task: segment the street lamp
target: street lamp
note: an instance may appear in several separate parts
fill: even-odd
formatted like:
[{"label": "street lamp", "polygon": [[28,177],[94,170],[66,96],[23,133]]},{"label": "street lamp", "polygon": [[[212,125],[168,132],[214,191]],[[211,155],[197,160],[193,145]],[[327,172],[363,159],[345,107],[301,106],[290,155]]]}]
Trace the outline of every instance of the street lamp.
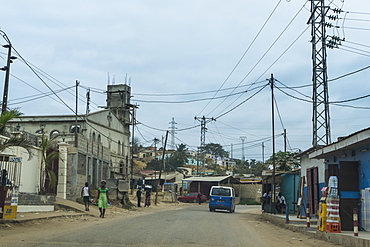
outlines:
[{"label": "street lamp", "polygon": [[3,47],[8,49],[7,65],[2,68],[1,69],[1,70],[6,71],[5,79],[3,96],[2,107],[2,113],[4,113],[7,109],[8,88],[9,84],[10,69],[10,65],[13,61],[13,60],[18,58],[14,56],[11,56],[11,50],[12,46],[10,41],[6,34],[6,33],[1,30],[0,29],[0,34],[1,32],[2,36],[8,44],[4,45],[3,46]]},{"label": "street lamp", "polygon": [[44,123],[40,123],[41,134],[42,133],[44,133],[45,125]]}]

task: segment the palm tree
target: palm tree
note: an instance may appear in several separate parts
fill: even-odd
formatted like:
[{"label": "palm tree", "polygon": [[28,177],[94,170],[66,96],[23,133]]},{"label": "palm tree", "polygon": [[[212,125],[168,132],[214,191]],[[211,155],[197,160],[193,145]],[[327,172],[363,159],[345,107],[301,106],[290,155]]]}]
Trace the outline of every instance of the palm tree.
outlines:
[{"label": "palm tree", "polygon": [[5,134],[5,129],[7,124],[11,119],[19,117],[24,114],[17,109],[11,109],[13,110],[6,111],[1,113],[0,118],[0,134],[3,135]]},{"label": "palm tree", "polygon": [[0,141],[0,152],[2,152],[7,148],[9,148],[15,146],[24,147],[22,148],[26,149],[29,155],[29,160],[31,159],[33,155],[32,150],[32,146],[27,140],[22,137],[12,137],[3,141]]},{"label": "palm tree", "polygon": [[57,182],[57,176],[53,170],[52,169],[52,165],[55,160],[59,159],[59,152],[53,148],[53,143],[54,145],[53,139],[49,140],[45,134],[46,133],[42,133],[41,140],[42,162],[41,161],[40,183],[40,192],[43,193],[46,191],[45,184],[47,177],[50,181],[49,184],[50,188],[54,188],[56,186]]},{"label": "palm tree", "polygon": [[[5,141],[0,141],[0,152],[4,151],[7,148],[14,146],[18,146],[22,147],[26,149],[29,155],[29,160],[31,159],[33,154],[31,150],[32,146],[25,138],[17,136],[13,136],[9,138],[4,140]],[[5,134],[6,126],[9,121],[14,118],[20,117],[20,116],[24,114],[22,113],[17,109],[11,109],[13,110],[6,111],[1,113],[0,118],[0,135],[4,135]]]}]

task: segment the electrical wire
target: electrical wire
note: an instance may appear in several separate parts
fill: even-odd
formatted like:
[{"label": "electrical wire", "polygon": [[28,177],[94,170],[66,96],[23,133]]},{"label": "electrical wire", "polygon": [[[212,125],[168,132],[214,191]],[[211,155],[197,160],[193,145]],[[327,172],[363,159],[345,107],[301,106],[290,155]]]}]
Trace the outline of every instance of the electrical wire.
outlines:
[{"label": "electrical wire", "polygon": [[[197,102],[211,99],[209,98],[205,98],[201,99],[195,99],[176,101],[168,101],[152,100],[148,100],[132,99],[133,102],[152,103],[162,103],[175,104],[179,104]],[[220,96],[216,97],[211,98],[213,99],[219,99],[223,98],[228,97],[231,95],[229,94],[227,95]],[[232,96],[236,95],[243,94],[248,91],[241,91],[243,92],[238,92],[233,94]],[[259,87],[252,88],[250,91],[256,90],[257,89],[263,86],[259,86]]]},{"label": "electrical wire", "polygon": [[[260,29],[254,38],[251,43],[241,57],[237,63],[224,81],[220,87],[219,90],[221,89],[231,76],[239,65],[240,63],[248,52],[259,36],[262,31],[265,27],[280,4],[281,2],[281,0],[279,0],[279,1],[272,11],[269,16]],[[213,100],[210,100],[197,115],[200,115],[206,108],[210,103]],[[216,92],[213,97],[215,97],[216,96],[218,92]],[[237,85],[239,86],[241,82]],[[213,112],[212,110],[211,114]]]},{"label": "electrical wire", "polygon": [[[304,8],[304,7],[308,1],[305,2],[305,3],[299,10],[287,25],[274,41],[257,62],[241,81],[239,83],[237,86],[239,86],[252,72],[258,65],[267,54],[282,36],[288,28],[293,22]],[[226,98],[208,114],[209,115],[217,109],[226,99]],[[238,98],[232,102],[227,108],[237,100]],[[259,80],[260,78],[256,79]],[[299,38],[301,36],[300,34]],[[240,94],[239,98],[241,96]]]},{"label": "electrical wire", "polygon": [[[147,93],[133,93],[134,95],[143,96],[163,97],[184,96],[191,95],[206,94],[214,92],[225,91],[229,90],[236,89],[236,87],[228,87],[230,88],[226,88],[219,90],[213,90],[197,92],[179,93],[151,93],[153,94]],[[250,84],[246,85],[242,85],[237,88],[252,86],[251,85],[253,84]],[[262,83],[265,81],[259,81],[261,82],[257,82],[254,84]]]},{"label": "electrical wire", "polygon": [[240,103],[234,107],[227,111],[221,114],[214,118],[215,119],[221,118],[222,117],[231,112],[237,108],[245,103],[256,95],[260,92],[267,86],[269,85],[267,84],[255,93],[253,94],[245,100]]}]

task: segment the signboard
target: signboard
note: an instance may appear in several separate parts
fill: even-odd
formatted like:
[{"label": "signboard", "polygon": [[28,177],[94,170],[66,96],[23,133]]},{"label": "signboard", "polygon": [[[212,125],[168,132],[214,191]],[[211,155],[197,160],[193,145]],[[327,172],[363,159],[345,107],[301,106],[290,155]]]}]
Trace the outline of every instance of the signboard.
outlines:
[{"label": "signboard", "polygon": [[3,209],[3,219],[9,219],[16,218],[17,212],[17,206],[4,206]]},{"label": "signboard", "polygon": [[20,157],[11,157],[10,160],[12,162],[21,163],[22,161]]},{"label": "signboard", "polygon": [[13,192],[11,200],[11,205],[13,206],[17,206],[18,204],[19,192],[19,188],[17,187],[16,186],[13,190]]}]

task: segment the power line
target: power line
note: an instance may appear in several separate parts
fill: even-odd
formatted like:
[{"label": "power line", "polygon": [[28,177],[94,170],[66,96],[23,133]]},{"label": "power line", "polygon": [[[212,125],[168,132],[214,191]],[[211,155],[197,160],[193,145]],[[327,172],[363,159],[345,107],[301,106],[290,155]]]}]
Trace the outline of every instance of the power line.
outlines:
[{"label": "power line", "polygon": [[229,113],[237,108],[252,98],[260,92],[267,86],[269,85],[267,84],[255,93],[253,94],[245,100],[240,103],[234,107],[227,111],[221,114],[214,119],[217,119]]},{"label": "power line", "polygon": [[[219,89],[214,95],[213,97],[215,97],[220,89],[221,89],[231,76],[234,72],[237,67],[238,67],[240,63],[243,59],[254,43],[259,36],[262,31],[268,22],[269,21],[279,5],[280,5],[281,1],[282,0],[279,0],[279,1],[271,13],[258,32],[254,38],[251,43],[243,54],[242,56],[229,74],[222,84]],[[213,100],[211,99],[203,108],[197,115],[200,115],[210,103]],[[241,82],[237,85],[239,86]],[[211,112],[212,113],[214,110]],[[208,115],[210,115],[209,113]]]},{"label": "power line", "polygon": [[[170,101],[152,100],[147,100],[133,99],[132,101],[136,102],[153,103],[160,103],[179,104],[197,102],[211,99],[209,98],[205,98],[201,99],[196,99],[177,101]],[[237,95],[246,93],[248,91],[241,91],[243,92],[238,92],[231,95],[230,94],[216,97],[211,98],[213,99],[219,99],[223,98]],[[252,91],[253,90],[259,89],[257,88],[262,87],[264,86],[261,86],[257,87],[254,88],[250,90]]]},{"label": "power line", "polygon": [[[242,85],[238,87],[231,87],[223,89],[217,90],[202,91],[198,92],[179,93],[134,93],[135,95],[142,96],[146,96],[163,97],[182,96],[192,95],[205,94],[222,91],[232,90],[238,88],[251,86],[253,84],[248,84],[246,85]],[[254,84],[261,83],[262,83],[265,81],[255,82]]]},{"label": "power line", "polygon": [[[257,80],[261,80],[260,79],[263,75],[267,73],[267,71],[271,69],[284,54],[296,43],[301,36],[305,33],[308,28],[309,27],[306,27],[293,42],[289,45],[277,59],[264,71]],[[234,100],[229,106],[235,102],[238,98]]]}]

